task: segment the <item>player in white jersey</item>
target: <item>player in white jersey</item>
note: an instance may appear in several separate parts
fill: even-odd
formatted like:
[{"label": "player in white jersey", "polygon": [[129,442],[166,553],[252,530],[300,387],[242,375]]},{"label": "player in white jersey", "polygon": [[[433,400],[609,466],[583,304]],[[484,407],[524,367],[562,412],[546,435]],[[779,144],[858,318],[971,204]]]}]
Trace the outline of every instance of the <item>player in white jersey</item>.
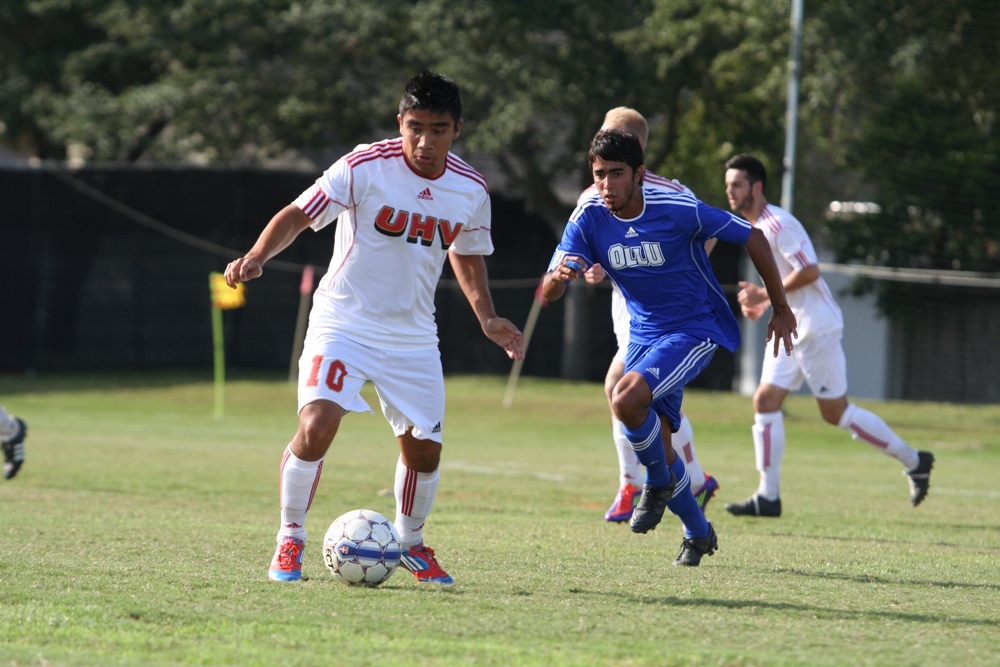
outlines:
[{"label": "player in white jersey", "polygon": [[684,386],[706,367],[719,344],[733,352],[740,343],[739,326],[707,259],[704,244],[710,237],[744,245],[761,275],[775,306],[768,330],[776,356],[782,339],[786,353],[791,353],[796,321],[784,298],[780,277],[763,234],[738,217],[700,202],[691,194],[644,181],[643,150],[636,136],[617,130],[601,130],[590,144],[589,157],[596,190],[573,211],[542,283],[543,296],[552,301],[564,295],[567,283],[580,277],[592,264],[599,263],[623,292],[630,315],[629,347],[626,359],[626,373],[613,390],[612,409],[625,426],[625,434],[646,470],[646,482],[630,522],[631,531],[644,534],[657,526],[668,508],[683,521],[685,537],[674,565],[697,566],[704,555],[711,555],[718,547],[717,537],[691,492],[689,477],[682,457],[665,447],[662,429],[678,430]]},{"label": "player in white jersey", "polygon": [[[604,518],[609,522],[628,522],[641,496],[643,467],[625,435],[624,426],[611,409],[613,437],[619,464],[619,489]],[[703,510],[718,488],[717,481],[703,471],[695,452],[693,430],[689,419],[682,413],[679,428],[671,437],[672,448],[684,458],[691,481],[691,488],[699,505]],[[624,377],[630,319],[623,295],[617,285],[612,282],[612,317],[618,348],[609,366],[605,380],[605,391],[610,407],[614,386]],[[601,130],[617,129],[636,135],[644,151],[648,138],[648,125],[646,119],[636,110],[626,107],[618,107],[607,111]],[[667,179],[645,171],[645,181],[678,191],[691,191],[674,180]],[[606,275],[598,262],[588,269],[584,277],[590,284],[600,282]],[[579,196],[578,205],[596,192],[592,185]],[[716,239],[710,239],[705,250],[710,251]]]},{"label": "player in white jersey", "polygon": [[[900,461],[909,480],[911,504],[917,506],[929,490],[929,476],[934,460],[932,453],[914,450],[878,416],[849,402],[847,395],[846,360],[841,342],[843,326],[841,311],[820,273],[814,248],[802,224],[787,211],[768,203],[764,195],[766,172],[762,163],[752,155],[736,155],[726,163],[725,184],[730,206],[764,232],[780,271],[788,301],[797,319],[799,336],[793,356],[775,358],[765,355],[760,383],[753,397],[755,415],[752,430],[759,480],[758,491],[741,502],[727,504],[726,508],[731,514],[776,517],[782,513],[779,486],[781,463],[785,447],[785,438],[782,408],[785,397],[806,382],[816,398],[823,420],[851,433],[854,439],[863,441]],[[762,288],[743,281],[738,298],[744,315],[755,320],[764,313],[769,302]]]},{"label": "player in white jersey", "polygon": [[423,540],[423,529],[438,490],[445,403],[445,389],[432,302],[444,261],[448,260],[486,335],[515,359],[523,358],[523,337],[515,325],[496,315],[488,286],[484,255],[492,253],[490,197],[484,177],[449,151],[463,124],[458,86],[445,76],[423,72],[406,83],[397,118],[402,137],[359,147],[336,162],[291,204],[274,216],[247,255],[230,263],[225,274],[230,287],[260,276],[264,263],[290,244],[307,227],[318,230],[338,220],[335,249],[329,267],[316,292],[300,364],[298,384],[299,428],[283,455],[280,467],[281,522],[268,577],[275,582],[301,580],[301,560],[306,538],[305,519],[317,487],[326,454],[347,411],[372,411],[359,393],[367,381],[374,383],[383,412],[401,447],[395,475],[396,525],[402,539],[402,564],[421,582],[453,583]]},{"label": "player in white jersey", "polygon": [[0,443],[3,449],[5,461],[4,466],[4,479],[11,479],[17,474],[24,461],[24,442],[27,431],[27,426],[23,420],[7,412],[4,408],[0,405]]}]

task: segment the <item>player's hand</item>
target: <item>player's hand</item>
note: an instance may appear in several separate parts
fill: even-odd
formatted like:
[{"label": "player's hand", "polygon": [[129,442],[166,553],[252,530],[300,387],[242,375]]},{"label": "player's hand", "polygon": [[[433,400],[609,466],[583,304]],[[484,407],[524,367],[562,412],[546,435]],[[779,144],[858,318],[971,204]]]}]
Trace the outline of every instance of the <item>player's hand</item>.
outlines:
[{"label": "player's hand", "polygon": [[753,321],[760,319],[766,310],[766,308],[763,304],[755,306],[748,306],[741,303],[741,311],[743,316]]},{"label": "player's hand", "polygon": [[768,300],[768,296],[765,288],[746,281],[739,281],[738,285],[742,288],[737,295],[737,301],[743,306],[753,307],[761,304]]},{"label": "player's hand", "polygon": [[791,354],[793,348],[792,337],[797,338],[797,324],[796,319],[790,307],[786,305],[779,307],[773,307],[771,319],[768,324],[768,329],[766,341],[769,342],[774,338],[774,357],[778,357],[780,341],[784,340],[784,345],[786,356]]},{"label": "player's hand", "polygon": [[483,326],[484,333],[493,341],[504,349],[510,358],[516,360],[524,360],[524,340],[521,331],[510,321],[505,318],[494,317],[487,320]]},{"label": "player's hand", "polygon": [[588,284],[599,284],[607,275],[603,268],[599,263],[595,263],[584,272],[584,278]]},{"label": "player's hand", "polygon": [[552,272],[554,279],[566,282],[570,282],[580,277],[586,270],[586,264],[584,260],[575,256],[566,256]]},{"label": "player's hand", "polygon": [[262,264],[255,259],[245,256],[232,261],[228,264],[225,271],[225,279],[228,286],[235,289],[237,284],[247,282],[262,275]]}]

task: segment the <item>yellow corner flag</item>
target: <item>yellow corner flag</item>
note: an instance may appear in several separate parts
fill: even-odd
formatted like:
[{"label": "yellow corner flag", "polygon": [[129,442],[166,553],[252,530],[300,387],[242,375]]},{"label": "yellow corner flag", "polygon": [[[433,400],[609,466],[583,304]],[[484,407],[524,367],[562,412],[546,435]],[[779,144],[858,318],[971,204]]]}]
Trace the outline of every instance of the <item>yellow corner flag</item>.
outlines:
[{"label": "yellow corner flag", "polygon": [[239,283],[234,290],[228,286],[222,273],[216,272],[210,273],[210,285],[212,302],[213,306],[223,309],[232,309],[241,307],[245,305],[245,284]]},{"label": "yellow corner flag", "polygon": [[215,375],[215,407],[214,414],[216,421],[224,418],[224,399],[225,365],[223,325],[222,310],[239,308],[245,305],[245,287],[243,283],[238,284],[236,289],[232,289],[227,285],[224,275],[218,272],[210,272],[210,283]]}]

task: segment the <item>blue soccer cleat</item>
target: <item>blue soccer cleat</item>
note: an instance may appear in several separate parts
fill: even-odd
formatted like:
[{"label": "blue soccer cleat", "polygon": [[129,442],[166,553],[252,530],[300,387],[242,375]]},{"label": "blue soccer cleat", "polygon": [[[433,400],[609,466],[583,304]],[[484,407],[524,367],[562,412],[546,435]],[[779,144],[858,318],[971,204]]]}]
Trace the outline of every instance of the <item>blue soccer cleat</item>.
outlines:
[{"label": "blue soccer cleat", "polygon": [[704,513],[706,506],[719,488],[718,482],[711,476],[706,473],[706,479],[700,490],[694,494],[695,500]]}]

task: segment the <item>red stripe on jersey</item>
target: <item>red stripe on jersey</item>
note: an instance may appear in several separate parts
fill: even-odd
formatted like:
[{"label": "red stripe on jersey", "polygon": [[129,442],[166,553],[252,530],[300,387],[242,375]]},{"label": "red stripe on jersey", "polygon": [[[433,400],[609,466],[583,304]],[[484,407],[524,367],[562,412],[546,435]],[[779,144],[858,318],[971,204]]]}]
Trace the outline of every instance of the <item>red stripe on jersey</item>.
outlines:
[{"label": "red stripe on jersey", "polygon": [[646,181],[652,184],[665,187],[682,193],[685,189],[681,184],[677,183],[672,180],[647,171],[645,174]]},{"label": "red stripe on jersey", "polygon": [[380,152],[366,153],[363,155],[353,155],[346,159],[347,163],[351,168],[355,168],[362,164],[375,160],[385,160],[403,158],[402,150],[390,152]]},{"label": "red stripe on jersey", "polygon": [[315,219],[328,206],[331,200],[317,185],[317,191],[303,209],[304,213],[312,219]]},{"label": "red stripe on jersey", "polygon": [[577,200],[577,204],[578,206],[583,202],[591,197],[596,191],[596,185],[591,185],[582,192],[579,196]]},{"label": "red stripe on jersey", "polygon": [[770,228],[776,233],[783,228],[777,217],[766,207],[762,210],[761,215],[762,219],[768,223]]},{"label": "red stripe on jersey", "polygon": [[489,188],[484,176],[477,171],[468,164],[450,152],[446,159],[446,169],[450,169],[457,174],[468,178],[478,183],[489,193]]},{"label": "red stripe on jersey", "polygon": [[398,157],[402,155],[402,139],[396,139],[394,140],[386,140],[372,144],[364,149],[351,153],[344,158],[352,167],[362,162],[378,158]]},{"label": "red stripe on jersey", "polygon": [[349,216],[351,223],[352,229],[350,245],[344,250],[343,258],[340,264],[335,267],[331,266],[326,274],[320,281],[317,291],[328,291],[328,286],[332,283],[336,276],[346,263],[354,248],[357,231],[356,216],[357,218],[357,206],[354,206],[354,214]]},{"label": "red stripe on jersey", "polygon": [[835,298],[829,290],[828,286],[824,280],[820,279],[812,283],[813,285],[817,285],[824,300],[828,302],[834,311],[840,310]]}]

